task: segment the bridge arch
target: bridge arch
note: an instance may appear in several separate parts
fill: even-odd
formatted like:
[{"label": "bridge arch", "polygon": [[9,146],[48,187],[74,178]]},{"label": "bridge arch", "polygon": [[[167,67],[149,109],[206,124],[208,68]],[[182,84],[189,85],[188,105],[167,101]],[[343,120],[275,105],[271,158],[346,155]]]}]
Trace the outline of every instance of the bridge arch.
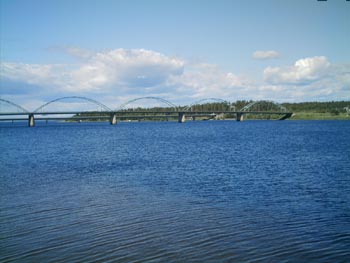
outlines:
[{"label": "bridge arch", "polygon": [[267,100],[260,100],[258,101],[253,101],[242,108],[239,110],[243,112],[252,111],[259,111],[263,112],[266,111],[270,111],[277,110],[283,112],[287,112],[287,108],[278,103],[273,101]]},{"label": "bridge arch", "polygon": [[229,106],[229,109],[235,111],[235,108],[232,108],[232,106],[228,101],[218,98],[204,98],[206,99],[201,99],[192,103],[189,105],[183,108],[184,111],[191,111],[194,106],[197,105],[203,104],[203,102],[214,102],[223,103]]},{"label": "bridge arch", "polygon": [[174,111],[178,111],[178,107],[176,105],[165,99],[157,97],[140,97],[128,101],[122,104],[117,108],[116,107],[116,111],[120,111],[126,108],[126,106],[134,102],[142,100],[151,100],[160,102],[167,105],[168,106],[174,109]]},{"label": "bridge arch", "polygon": [[66,97],[63,97],[57,98],[46,103],[34,110],[35,113],[37,113],[41,111],[46,107],[54,103],[61,101],[72,99],[76,99],[88,102],[99,107],[105,111],[112,111],[110,108],[103,104],[93,99],[85,97],[77,96],[70,96]]},{"label": "bridge arch", "polygon": [[[8,100],[2,99],[0,97],[0,104],[4,104],[8,106],[14,107],[16,110],[16,112],[23,113],[27,113],[28,111],[26,109],[19,105],[15,103]],[[1,108],[0,111],[1,113]]]}]

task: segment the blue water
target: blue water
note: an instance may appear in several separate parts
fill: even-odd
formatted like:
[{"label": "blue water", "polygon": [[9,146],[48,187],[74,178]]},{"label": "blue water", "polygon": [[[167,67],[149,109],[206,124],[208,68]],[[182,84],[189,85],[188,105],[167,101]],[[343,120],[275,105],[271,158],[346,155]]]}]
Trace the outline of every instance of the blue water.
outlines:
[{"label": "blue water", "polygon": [[0,262],[350,262],[350,121],[248,121],[244,122],[222,121],[198,121],[185,123],[163,122],[120,123],[114,127],[105,123],[65,124],[55,123],[29,128],[22,124],[16,125],[1,123],[0,131]]}]

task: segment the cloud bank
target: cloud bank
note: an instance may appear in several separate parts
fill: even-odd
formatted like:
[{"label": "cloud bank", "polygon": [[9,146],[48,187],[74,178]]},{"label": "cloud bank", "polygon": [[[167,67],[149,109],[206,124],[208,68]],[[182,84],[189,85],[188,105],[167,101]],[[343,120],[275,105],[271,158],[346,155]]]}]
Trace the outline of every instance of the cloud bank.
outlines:
[{"label": "cloud bank", "polygon": [[[68,92],[83,92],[107,90],[113,87],[138,87],[142,88],[147,87],[153,87],[162,84],[169,76],[182,74],[184,65],[183,61],[176,58],[170,58],[156,52],[145,50],[132,50],[118,49],[105,52],[100,52],[90,56],[89,59],[84,61],[77,65],[47,65],[16,63],[2,63],[2,70],[1,75],[5,80],[21,82],[39,86],[43,88],[53,88]],[[74,53],[85,58],[86,58],[86,53],[75,48]],[[72,50],[67,51],[71,54]]]},{"label": "cloud bank", "polygon": [[198,99],[213,97],[230,100],[245,99],[267,99],[280,101],[341,100],[350,100],[350,65],[340,65],[332,64],[326,57],[322,56],[299,59],[292,66],[268,67],[262,72],[263,79],[259,81],[229,72],[225,72],[216,65],[201,63],[192,63],[182,58],[168,56],[154,51],[142,49],[119,49],[96,52],[74,48],[66,48],[64,52],[79,59],[76,63],[66,64],[33,64],[6,62],[1,62],[0,78],[1,76],[0,89],[1,95],[31,108],[31,105],[37,105],[50,99],[65,96],[84,96],[93,98],[101,101],[112,107],[133,98],[147,96],[154,96],[166,98],[178,104],[185,104]]}]

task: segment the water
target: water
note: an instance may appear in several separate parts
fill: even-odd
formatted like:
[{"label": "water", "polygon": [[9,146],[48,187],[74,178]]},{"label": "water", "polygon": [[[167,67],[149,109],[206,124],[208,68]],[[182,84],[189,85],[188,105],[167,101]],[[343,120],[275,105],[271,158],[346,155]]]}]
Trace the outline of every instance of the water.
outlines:
[{"label": "water", "polygon": [[121,123],[115,126],[104,124],[42,124],[30,129],[24,125],[0,124],[0,161],[0,262],[350,262],[350,121],[248,121],[239,123],[231,121],[199,122],[183,123]]}]

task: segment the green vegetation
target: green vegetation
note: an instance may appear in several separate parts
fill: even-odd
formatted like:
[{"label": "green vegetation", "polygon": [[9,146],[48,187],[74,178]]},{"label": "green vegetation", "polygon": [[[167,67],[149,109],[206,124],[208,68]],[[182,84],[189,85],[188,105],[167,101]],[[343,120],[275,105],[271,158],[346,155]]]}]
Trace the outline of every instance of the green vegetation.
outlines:
[{"label": "green vegetation", "polygon": [[[285,103],[278,105],[268,101],[265,101],[252,106],[250,109],[252,111],[279,111],[283,110],[283,106],[288,112],[292,112],[295,114],[289,119],[300,120],[350,120],[350,101],[342,101],[320,102]],[[192,111],[229,110],[239,110],[253,102],[254,101],[250,101],[241,100],[231,103],[208,103],[200,105],[196,105],[192,107]],[[245,119],[277,119],[281,116],[275,115],[268,115],[250,114],[245,116]],[[225,115],[226,118],[234,118],[234,116]]]},{"label": "green vegetation", "polygon": [[329,102],[312,102],[292,103],[283,103],[282,105],[284,106],[291,111],[300,112],[312,112],[327,113],[346,112],[345,107],[350,107],[350,101],[333,101]]},{"label": "green vegetation", "polygon": [[328,113],[308,112],[297,112],[289,119],[294,120],[347,120],[345,119],[350,120],[350,115],[348,115],[345,113],[334,114]]},{"label": "green vegetation", "polygon": [[350,101],[332,101],[330,102],[314,102],[292,103],[287,103],[281,104],[284,106],[290,111],[294,113],[293,117],[290,119],[301,120],[346,120],[344,119],[350,120]]}]

